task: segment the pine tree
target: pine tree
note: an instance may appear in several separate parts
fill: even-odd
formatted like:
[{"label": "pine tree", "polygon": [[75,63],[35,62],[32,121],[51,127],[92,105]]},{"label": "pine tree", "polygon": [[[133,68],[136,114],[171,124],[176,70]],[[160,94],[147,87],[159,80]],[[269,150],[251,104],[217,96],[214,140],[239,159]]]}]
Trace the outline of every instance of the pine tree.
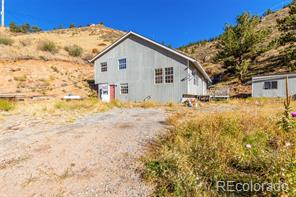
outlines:
[{"label": "pine tree", "polygon": [[267,30],[257,30],[256,27],[260,22],[260,18],[256,16],[252,16],[248,13],[243,13],[241,16],[237,17],[237,25],[227,25],[224,32],[220,37],[218,44],[219,52],[216,58],[218,61],[222,61],[229,70],[233,70],[235,74],[237,74],[240,80],[240,81],[244,81],[245,75],[247,74],[249,66],[252,60],[258,55],[262,52],[260,43],[265,39],[268,32]]},{"label": "pine tree", "polygon": [[296,41],[296,0],[294,0],[289,6],[290,11],[288,16],[281,20],[278,20],[278,27],[282,34],[280,38],[280,44],[283,45],[288,45],[288,48],[285,48],[285,50],[281,52],[282,57],[282,63],[286,65],[290,70],[291,71],[296,70],[296,45],[294,44]]},{"label": "pine tree", "polygon": [[10,31],[13,32],[18,32],[18,28],[15,22],[11,22],[9,26]]}]

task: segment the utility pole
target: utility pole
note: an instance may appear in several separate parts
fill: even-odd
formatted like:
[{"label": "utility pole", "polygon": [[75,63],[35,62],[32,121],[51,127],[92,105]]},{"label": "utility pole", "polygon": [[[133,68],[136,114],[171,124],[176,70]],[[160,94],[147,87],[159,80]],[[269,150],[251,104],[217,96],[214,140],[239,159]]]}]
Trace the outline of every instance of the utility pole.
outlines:
[{"label": "utility pole", "polygon": [[2,9],[1,14],[2,18],[1,23],[1,27],[4,28],[5,26],[5,20],[4,22],[5,18],[5,5],[4,1],[6,0],[2,0]]}]

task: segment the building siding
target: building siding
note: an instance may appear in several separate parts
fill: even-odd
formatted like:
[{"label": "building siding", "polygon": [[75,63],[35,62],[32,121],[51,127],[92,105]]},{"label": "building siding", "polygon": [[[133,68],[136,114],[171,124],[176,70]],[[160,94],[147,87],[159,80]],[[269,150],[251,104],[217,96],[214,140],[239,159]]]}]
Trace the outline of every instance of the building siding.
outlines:
[{"label": "building siding", "polygon": [[[208,86],[205,79],[204,78],[199,72],[197,72],[196,68],[192,65],[190,65],[189,74],[190,78],[188,80],[188,94],[197,95],[203,95],[207,94],[207,90]],[[197,76],[196,75],[197,84],[194,84],[194,73],[195,71]]]},{"label": "building siding", "polygon": [[[152,44],[135,36],[130,36],[95,61],[95,80],[96,84],[102,84],[106,83],[111,84],[115,84],[116,86],[115,94],[117,99],[125,101],[142,101],[147,97],[151,97],[151,100],[162,102],[180,102],[183,94],[202,94],[201,87],[194,88],[193,90],[189,80],[181,80],[188,77],[188,75],[194,68],[187,69],[188,62],[189,61],[170,52]],[[163,77],[163,84],[155,84],[154,79],[154,72],[156,68],[163,68],[163,76],[165,76],[165,67],[174,67],[174,83],[170,84],[165,84],[165,77]],[[129,94],[125,95],[120,94],[120,83],[128,83],[129,89]],[[125,57],[127,61],[127,68],[124,70],[119,70],[118,65],[118,60]],[[101,63],[107,62],[108,72],[101,72]],[[199,77],[203,75],[198,73]],[[202,82],[204,79],[199,78]]]},{"label": "building siding", "polygon": [[[286,85],[286,80],[283,76],[283,78],[273,79],[263,79],[255,81],[253,78],[252,89],[252,96],[255,98],[263,97],[270,98],[276,98],[280,97],[282,98],[286,96],[286,90],[285,83]],[[289,85],[289,94],[294,97],[296,96],[296,77],[290,77],[288,81]],[[276,89],[267,89],[269,90],[264,89],[264,83],[268,81],[277,81],[278,83],[278,88]]]}]

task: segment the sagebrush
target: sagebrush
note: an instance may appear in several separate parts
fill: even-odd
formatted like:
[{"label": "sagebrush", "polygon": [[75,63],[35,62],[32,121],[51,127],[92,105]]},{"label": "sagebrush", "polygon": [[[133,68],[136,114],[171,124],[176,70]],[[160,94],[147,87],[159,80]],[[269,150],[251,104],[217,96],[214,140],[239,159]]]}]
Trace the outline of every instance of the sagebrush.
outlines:
[{"label": "sagebrush", "polygon": [[1,100],[0,98],[0,111],[6,111],[6,112],[10,111],[14,109],[15,105],[13,102],[5,100]]},{"label": "sagebrush", "polygon": [[80,46],[76,45],[69,45],[71,46],[67,46],[64,48],[68,53],[69,55],[75,57],[80,57],[82,54],[83,50]]},{"label": "sagebrush", "polygon": [[8,37],[6,37],[0,36],[0,45],[6,45],[11,46],[14,42],[14,40]]},{"label": "sagebrush", "polygon": [[56,45],[53,41],[45,40],[44,41],[40,41],[38,44],[38,48],[39,50],[48,52],[53,53],[53,54],[58,52],[58,49]]}]

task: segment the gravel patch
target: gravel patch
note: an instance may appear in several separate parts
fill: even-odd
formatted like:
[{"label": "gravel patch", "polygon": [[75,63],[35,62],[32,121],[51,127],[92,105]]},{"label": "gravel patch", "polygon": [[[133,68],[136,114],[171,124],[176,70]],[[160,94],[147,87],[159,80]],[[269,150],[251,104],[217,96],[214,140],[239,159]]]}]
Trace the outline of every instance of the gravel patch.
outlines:
[{"label": "gravel patch", "polygon": [[140,175],[142,167],[138,159],[143,153],[146,143],[158,135],[163,130],[164,124],[167,115],[164,110],[154,109],[142,109],[114,109],[108,112],[89,115],[74,122],[66,124],[56,123],[49,124],[41,120],[37,120],[31,117],[12,116],[0,124],[0,196],[55,196],[59,195],[68,196],[149,196],[154,189],[142,182]]}]

